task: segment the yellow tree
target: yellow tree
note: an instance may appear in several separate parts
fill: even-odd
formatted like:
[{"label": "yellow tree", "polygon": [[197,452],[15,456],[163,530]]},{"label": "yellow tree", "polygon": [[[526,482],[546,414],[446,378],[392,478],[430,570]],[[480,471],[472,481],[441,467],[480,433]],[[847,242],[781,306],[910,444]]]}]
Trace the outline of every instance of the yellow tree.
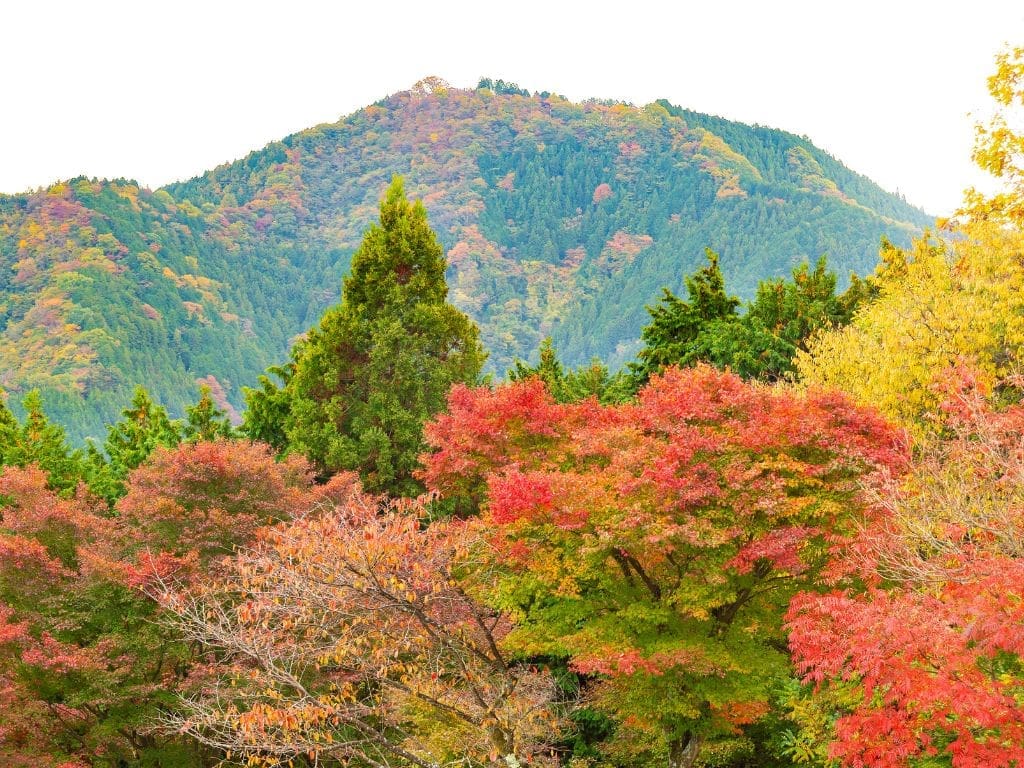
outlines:
[{"label": "yellow tree", "polygon": [[960,212],[975,221],[992,220],[1014,225],[1018,230],[1024,228],[1024,135],[1019,130],[1021,116],[1014,113],[1016,107],[1024,107],[1024,47],[1016,47],[1005,51],[998,56],[996,71],[988,80],[988,89],[998,105],[995,114],[987,125],[977,125],[976,143],[972,156],[977,164],[1002,182],[1004,190],[988,198],[972,188],[967,191],[964,209]]},{"label": "yellow tree", "polygon": [[798,374],[804,383],[846,391],[862,403],[874,405],[888,416],[918,432],[929,430],[940,396],[936,389],[947,369],[961,361],[969,361],[989,383],[1019,370],[1024,342],[1024,264],[1017,256],[1024,248],[1024,236],[1018,231],[983,221],[960,232],[957,240],[942,240],[927,236],[918,239],[908,253],[884,245],[881,265],[876,277],[879,298],[859,311],[849,326],[819,334],[796,360]]},{"label": "yellow tree", "polygon": [[907,253],[883,244],[882,263],[873,279],[878,289],[878,299],[860,310],[849,327],[820,334],[796,360],[799,376],[806,384],[843,389],[860,401],[872,404],[918,433],[928,431],[937,423],[938,387],[950,366],[966,361],[989,383],[1020,373],[1024,349],[1024,187],[1024,135],[1014,129],[1024,105],[1024,48],[1016,48],[998,56],[996,73],[989,79],[989,89],[1000,109],[987,126],[979,126],[973,159],[1002,182],[1002,191],[988,198],[972,188],[966,194],[965,205],[943,239],[926,233]]}]

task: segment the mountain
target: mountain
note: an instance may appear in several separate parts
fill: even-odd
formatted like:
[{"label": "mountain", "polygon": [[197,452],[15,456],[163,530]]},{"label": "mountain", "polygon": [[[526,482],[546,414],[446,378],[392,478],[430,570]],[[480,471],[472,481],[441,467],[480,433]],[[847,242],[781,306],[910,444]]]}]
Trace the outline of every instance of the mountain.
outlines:
[{"label": "mountain", "polygon": [[339,296],[340,282],[365,227],[376,217],[378,200],[393,173],[405,175],[407,192],[422,198],[448,254],[451,300],[480,323],[492,370],[502,373],[516,356],[529,357],[548,334],[569,364],[600,355],[614,366],[632,358],[649,304],[664,285],[678,291],[708,245],[718,251],[730,289],[750,296],[761,278],[787,274],[796,263],[825,253],[840,275],[872,270],[882,234],[902,245],[931,219],[796,135],[692,112],[661,101],[641,107],[603,100],[574,103],[552,93],[529,94],[499,81],[466,91],[429,78],[332,124],[307,129],[189,181],[150,191],[131,181],[78,178],[30,193],[0,197],[0,383],[14,405],[28,388],[41,388],[48,412],[76,437],[102,434],[141,382],[175,413],[195,398],[197,379],[210,383],[223,404],[241,407],[241,386],[251,384],[267,365],[285,359],[287,348]]}]

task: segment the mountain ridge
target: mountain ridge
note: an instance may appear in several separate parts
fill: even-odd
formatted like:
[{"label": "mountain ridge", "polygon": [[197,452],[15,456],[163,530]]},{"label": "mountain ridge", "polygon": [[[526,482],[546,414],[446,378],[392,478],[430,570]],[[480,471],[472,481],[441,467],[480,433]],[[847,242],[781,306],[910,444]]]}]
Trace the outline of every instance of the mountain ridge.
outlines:
[{"label": "mountain ridge", "polygon": [[449,257],[450,299],[480,323],[493,370],[502,373],[514,357],[528,357],[549,334],[571,364],[598,354],[617,366],[632,356],[650,304],[664,285],[678,291],[708,245],[719,251],[730,289],[749,297],[760,279],[776,276],[827,251],[839,275],[873,269],[879,236],[905,242],[931,219],[797,135],[693,112],[662,101],[638,107],[619,102],[572,102],[553,94],[498,93],[488,88],[456,89],[430,78],[338,120],[302,130],[189,180],[150,190],[126,180],[71,179],[40,191],[0,198],[0,385],[14,396],[38,386],[49,408],[77,436],[93,434],[126,404],[134,385],[142,382],[177,413],[193,397],[195,380],[213,378],[224,401],[240,407],[240,392],[267,364],[282,360],[291,339],[311,326],[339,294],[341,277],[391,175],[404,175],[409,194],[422,198]]}]

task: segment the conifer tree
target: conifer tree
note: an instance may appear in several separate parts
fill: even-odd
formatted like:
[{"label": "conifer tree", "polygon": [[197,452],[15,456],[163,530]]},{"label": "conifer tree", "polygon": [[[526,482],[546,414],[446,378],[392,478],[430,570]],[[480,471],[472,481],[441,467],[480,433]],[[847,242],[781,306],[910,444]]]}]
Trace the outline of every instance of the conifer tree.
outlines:
[{"label": "conifer tree", "polygon": [[210,387],[204,383],[200,388],[200,397],[197,403],[186,407],[187,422],[184,427],[184,437],[188,442],[211,441],[220,438],[228,439],[235,436],[235,431],[224,411],[217,407],[212,398]]},{"label": "conifer tree", "polygon": [[146,390],[140,386],[135,390],[131,406],[122,411],[122,420],[108,427],[108,433],[104,446],[113,466],[130,470],[138,466],[146,459],[156,446],[174,447],[181,441],[180,426],[170,420],[164,407],[154,402]]},{"label": "conifer tree", "polygon": [[131,406],[122,411],[122,419],[116,423],[107,427],[108,433],[101,452],[91,444],[89,451],[89,488],[96,494],[112,502],[125,494],[125,481],[129,472],[142,464],[158,446],[176,447],[182,439],[180,422],[171,421],[164,407],[154,402],[146,390],[140,386],[135,389]]},{"label": "conifer tree", "polygon": [[513,368],[506,373],[509,381],[519,381],[534,377],[541,379],[554,399],[560,403],[574,403],[592,396],[604,404],[623,403],[633,395],[628,375],[621,371],[612,374],[604,363],[596,357],[588,364],[573,370],[564,370],[550,336],[541,341],[538,364],[533,366],[521,360],[515,360]]},{"label": "conifer tree", "polygon": [[442,249],[428,223],[424,205],[406,199],[401,178],[394,178],[380,207],[380,223],[370,227],[353,258],[351,273],[343,282],[342,303],[328,310],[303,343],[286,390],[291,400],[286,429],[290,450],[304,454],[326,475],[342,470],[359,470],[369,491],[416,495],[422,487],[413,477],[422,447],[422,424],[443,407],[451,384],[475,382],[485,358],[474,323],[447,301],[446,262]]},{"label": "conifer tree", "polygon": [[685,280],[689,298],[685,302],[665,287],[661,303],[648,309],[653,321],[641,331],[645,347],[638,355],[638,361],[630,365],[637,385],[642,385],[655,373],[670,365],[689,365],[700,359],[693,344],[709,322],[735,319],[740,300],[726,292],[723,278],[718,261],[718,254],[710,249],[704,249],[709,263]]},{"label": "conifer tree", "polygon": [[19,424],[5,405],[0,410],[0,463],[20,467],[36,464],[47,473],[49,489],[70,493],[83,477],[84,469],[81,452],[70,448],[66,440],[64,428],[49,421],[42,408],[42,400],[38,390],[29,391],[21,402],[26,418]]},{"label": "conifer tree", "polygon": [[6,455],[10,448],[15,442],[19,426],[17,421],[9,409],[4,401],[0,398],[0,466],[6,464]]},{"label": "conifer tree", "polygon": [[[295,361],[301,354],[301,344],[297,344],[291,351],[291,360],[284,365],[267,367],[265,374],[258,378],[259,388],[243,387],[246,406],[240,431],[251,440],[267,443],[280,455],[285,453],[288,447],[288,437],[285,426],[290,413],[290,397],[287,388],[295,369]],[[280,384],[272,380],[271,376],[276,377]]]},{"label": "conifer tree", "polygon": [[[685,302],[666,288],[660,304],[648,308],[653,321],[642,332],[645,347],[630,368],[634,386],[640,386],[652,375],[671,365],[690,366],[702,361],[721,369],[728,368],[743,378],[775,381],[793,375],[797,351],[805,351],[810,340],[818,330],[841,326],[849,323],[858,306],[878,292],[875,278],[862,280],[853,275],[848,291],[836,295],[837,276],[828,267],[823,255],[812,269],[806,261],[795,268],[790,279],[777,278],[760,281],[755,299],[746,305],[744,314],[737,313],[738,298],[727,295],[715,252],[708,250],[708,265],[685,279],[690,297]],[[883,255],[888,244],[883,240]]]}]

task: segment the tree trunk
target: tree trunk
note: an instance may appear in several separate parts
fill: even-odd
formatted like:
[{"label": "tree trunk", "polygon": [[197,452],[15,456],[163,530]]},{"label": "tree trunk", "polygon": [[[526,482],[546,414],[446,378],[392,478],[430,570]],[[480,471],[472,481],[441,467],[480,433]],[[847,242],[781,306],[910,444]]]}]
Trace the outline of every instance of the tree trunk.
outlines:
[{"label": "tree trunk", "polygon": [[682,737],[672,739],[669,743],[669,757],[668,764],[669,768],[692,768],[699,754],[704,738],[687,731]]}]

